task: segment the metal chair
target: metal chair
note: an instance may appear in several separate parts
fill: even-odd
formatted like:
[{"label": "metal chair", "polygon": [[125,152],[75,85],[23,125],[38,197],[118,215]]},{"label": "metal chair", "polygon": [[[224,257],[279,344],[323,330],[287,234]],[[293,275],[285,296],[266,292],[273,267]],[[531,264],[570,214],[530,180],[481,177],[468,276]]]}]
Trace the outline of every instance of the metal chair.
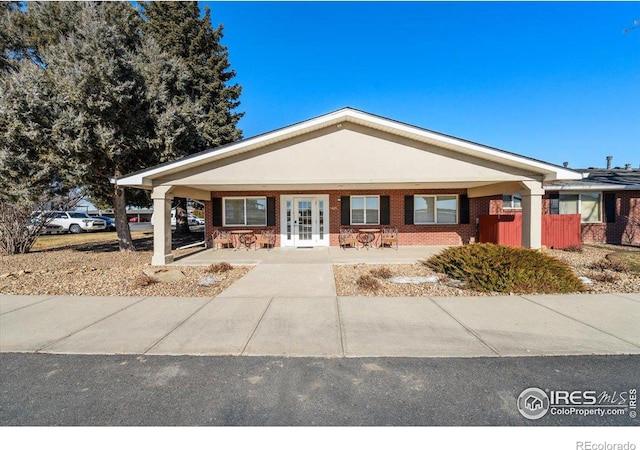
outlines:
[{"label": "metal chair", "polygon": [[381,234],[381,248],[384,248],[385,244],[388,244],[392,248],[394,242],[397,250],[398,250],[398,232],[397,228],[383,228]]},{"label": "metal chair", "polygon": [[358,235],[353,229],[345,228],[341,228],[339,234],[339,246],[345,250],[346,246],[350,245],[357,249],[358,239]]},{"label": "metal chair", "polygon": [[213,246],[214,252],[219,244],[224,246],[231,247],[233,246],[233,241],[231,233],[229,231],[219,230],[214,230],[212,237]]},{"label": "metal chair", "polygon": [[266,245],[269,250],[275,246],[276,238],[275,233],[273,229],[265,229],[260,232],[255,241],[255,248],[256,252],[259,246]]}]

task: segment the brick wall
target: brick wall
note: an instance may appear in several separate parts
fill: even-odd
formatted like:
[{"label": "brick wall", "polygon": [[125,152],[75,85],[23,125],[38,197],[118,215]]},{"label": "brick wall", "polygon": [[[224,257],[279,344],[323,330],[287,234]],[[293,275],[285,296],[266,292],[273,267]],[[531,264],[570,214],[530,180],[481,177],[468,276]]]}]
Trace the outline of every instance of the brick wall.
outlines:
[{"label": "brick wall", "polygon": [[[616,197],[616,211],[615,222],[607,223],[605,213],[604,200],[602,206],[602,215],[603,222],[597,223],[584,223],[581,225],[582,239],[583,243],[637,244],[640,244],[640,191],[633,191],[619,191],[615,193]],[[490,214],[521,214],[521,210],[506,209],[502,208],[502,197],[500,196],[492,201],[491,210]],[[548,193],[543,196],[542,207],[542,214],[550,214],[550,199]]]},{"label": "brick wall", "polygon": [[582,240],[586,243],[636,244],[640,244],[640,191],[619,191],[615,193],[616,199],[616,211],[615,222],[606,223],[604,207],[603,208],[603,219],[605,222],[599,223],[582,223]]},{"label": "brick wall", "polygon": [[[338,246],[338,236],[341,226],[341,205],[340,200],[342,196],[363,195],[388,195],[390,199],[390,226],[399,228],[399,245],[459,245],[468,243],[473,239],[477,239],[477,231],[476,220],[479,215],[493,213],[498,210],[501,202],[501,196],[474,198],[470,198],[470,223],[453,225],[404,225],[404,199],[405,195],[423,194],[427,195],[466,194],[465,188],[455,190],[344,190],[322,191],[254,191],[212,192],[212,197],[255,196],[275,197],[277,246],[280,246],[280,195],[329,195],[329,229],[331,246]],[[205,206],[206,227],[205,232],[209,247],[213,228],[212,221],[213,213],[212,202],[206,201]],[[348,226],[354,229],[372,227],[368,226]],[[263,227],[242,227],[258,231]]]}]

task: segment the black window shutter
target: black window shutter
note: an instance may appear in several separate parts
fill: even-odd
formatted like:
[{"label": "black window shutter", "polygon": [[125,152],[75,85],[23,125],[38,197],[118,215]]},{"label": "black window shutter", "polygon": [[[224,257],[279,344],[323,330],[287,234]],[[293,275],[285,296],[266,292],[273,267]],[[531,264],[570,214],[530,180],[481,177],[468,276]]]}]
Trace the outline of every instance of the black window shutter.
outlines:
[{"label": "black window shutter", "polygon": [[380,196],[380,225],[390,225],[390,196]]},{"label": "black window shutter", "polygon": [[212,202],[213,218],[212,223],[214,227],[220,227],[223,225],[222,214],[222,198],[215,197],[212,198]]},{"label": "black window shutter", "polygon": [[267,197],[267,226],[275,226],[276,224],[276,198],[274,197]]},{"label": "black window shutter", "polygon": [[614,223],[616,219],[616,193],[604,193],[604,201],[606,220],[607,223]]},{"label": "black window shutter", "polygon": [[549,193],[550,205],[550,214],[559,214],[559,193],[557,192],[552,192],[554,193]]},{"label": "black window shutter", "polygon": [[409,195],[405,196],[405,223],[406,225],[410,225],[414,224],[414,196],[412,195]]},{"label": "black window shutter", "polygon": [[350,197],[348,196],[342,196],[341,199],[341,225],[350,225]]},{"label": "black window shutter", "polygon": [[467,195],[459,195],[459,224],[470,224],[470,204],[469,199]]}]

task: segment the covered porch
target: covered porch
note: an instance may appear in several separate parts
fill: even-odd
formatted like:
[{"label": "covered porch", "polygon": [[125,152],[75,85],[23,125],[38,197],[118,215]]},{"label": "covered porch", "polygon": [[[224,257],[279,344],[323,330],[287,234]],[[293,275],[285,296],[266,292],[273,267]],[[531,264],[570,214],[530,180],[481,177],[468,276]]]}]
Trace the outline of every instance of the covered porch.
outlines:
[{"label": "covered porch", "polygon": [[248,250],[222,249],[215,250],[211,248],[201,250],[176,259],[171,265],[176,266],[206,266],[220,262],[227,262],[234,265],[281,264],[320,264],[324,263],[337,264],[413,264],[436,254],[449,246],[432,245],[434,246],[403,246],[396,249],[386,248],[356,249],[352,248],[342,249],[338,247],[290,248],[277,247],[273,249]]},{"label": "covered porch", "polygon": [[328,247],[327,252],[339,251],[338,236],[341,228],[397,228],[400,248],[431,245],[462,245],[476,240],[478,216],[489,213],[491,199],[506,194],[522,195],[522,246],[537,249],[542,245],[541,222],[544,184],[561,179],[580,179],[581,175],[570,170],[514,154],[351,109],[341,110],[272,132],[205,152],[119,179],[117,184],[152,190],[155,216],[153,265],[164,265],[172,262],[170,217],[171,203],[174,197],[187,197],[205,202],[205,238],[209,240],[215,228],[238,232],[245,229],[256,232],[269,227],[276,233],[276,247],[290,247],[299,252],[278,252],[293,258],[307,250],[299,247]]}]

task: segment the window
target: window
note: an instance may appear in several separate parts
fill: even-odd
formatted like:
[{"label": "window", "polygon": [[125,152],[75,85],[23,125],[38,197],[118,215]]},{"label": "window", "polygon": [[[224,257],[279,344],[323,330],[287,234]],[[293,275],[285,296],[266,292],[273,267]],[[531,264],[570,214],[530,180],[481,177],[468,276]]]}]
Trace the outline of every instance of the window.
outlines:
[{"label": "window", "polygon": [[265,226],[267,222],[267,216],[266,197],[248,197],[244,198],[224,198],[224,226]]},{"label": "window", "polygon": [[561,193],[559,196],[559,206],[558,210],[559,214],[581,214],[581,222],[586,223],[601,222],[601,193]]},{"label": "window", "polygon": [[515,194],[507,194],[503,196],[503,200],[502,198],[503,204],[503,209],[522,209],[522,200],[521,195]]},{"label": "window", "polygon": [[414,224],[457,224],[458,197],[455,195],[440,195],[436,196],[420,195],[414,195]]},{"label": "window", "polygon": [[351,208],[351,225],[379,225],[380,207],[380,201],[379,196],[350,196]]}]

